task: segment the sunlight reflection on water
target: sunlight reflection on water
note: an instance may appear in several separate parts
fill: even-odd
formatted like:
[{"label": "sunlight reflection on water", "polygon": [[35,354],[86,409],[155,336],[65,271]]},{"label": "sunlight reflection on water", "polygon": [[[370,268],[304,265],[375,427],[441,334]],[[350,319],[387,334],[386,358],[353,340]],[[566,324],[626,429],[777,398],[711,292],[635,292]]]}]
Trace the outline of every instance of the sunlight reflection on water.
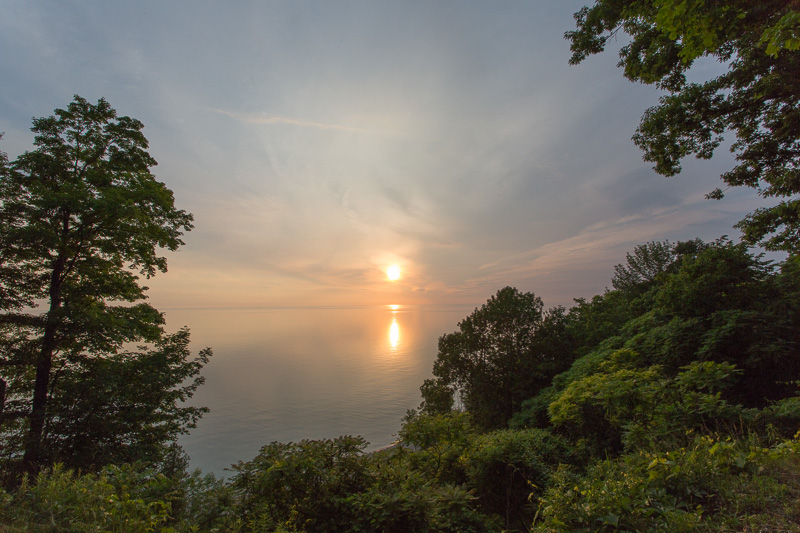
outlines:
[{"label": "sunlight reflection on water", "polygon": [[392,350],[396,350],[398,346],[400,338],[400,333],[399,326],[397,322],[396,318],[393,318],[389,331],[389,335],[390,343]]},{"label": "sunlight reflection on water", "polygon": [[260,447],[272,441],[297,441],[307,438],[330,438],[345,434],[362,435],[375,449],[391,443],[406,411],[420,404],[419,387],[430,375],[437,351],[437,338],[452,331],[472,309],[461,306],[381,306],[356,308],[174,309],[166,311],[168,329],[174,330],[186,324],[192,331],[192,351],[211,346],[215,354],[203,372],[206,382],[197,392],[191,404],[208,406],[212,410],[200,420],[198,427],[179,440],[191,457],[191,466],[219,474],[232,463],[253,458]]}]

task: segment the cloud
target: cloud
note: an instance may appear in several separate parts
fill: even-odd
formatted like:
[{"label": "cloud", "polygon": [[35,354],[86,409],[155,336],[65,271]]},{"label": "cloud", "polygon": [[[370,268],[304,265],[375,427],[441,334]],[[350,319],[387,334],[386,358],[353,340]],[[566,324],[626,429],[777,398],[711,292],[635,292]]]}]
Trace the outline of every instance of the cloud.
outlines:
[{"label": "cloud", "polygon": [[321,129],[326,130],[334,130],[352,132],[369,132],[365,129],[337,124],[330,124],[318,122],[271,115],[259,115],[234,112],[210,108],[211,111],[230,117],[249,124],[283,124],[295,126]]},{"label": "cloud", "polygon": [[[0,42],[15,53],[0,57],[0,76],[6,82],[0,108],[6,152],[26,144],[15,139],[30,126],[30,119],[66,105],[75,91],[90,99],[105,96],[120,113],[141,119],[159,166],[155,173],[174,191],[177,205],[194,213],[197,225],[166,275],[153,285],[172,300],[206,305],[364,303],[391,296],[400,300],[483,299],[505,284],[518,284],[561,303],[585,292],[602,290],[611,268],[633,245],[652,239],[717,236],[746,212],[744,204],[710,207],[693,201],[716,186],[725,158],[705,166],[686,164],[683,177],[666,181],[654,175],[630,140],[643,111],[658,100],[656,89],[627,82],[616,68],[613,52],[591,58],[578,67],[568,66],[569,48],[561,35],[574,26],[572,15],[585,1],[515,3],[501,9],[483,2],[368,3],[345,0],[335,3],[267,2],[183,9],[167,3],[146,0],[137,3],[13,4],[14,22],[0,21]],[[391,261],[405,265],[402,283],[387,286],[381,269]]]}]

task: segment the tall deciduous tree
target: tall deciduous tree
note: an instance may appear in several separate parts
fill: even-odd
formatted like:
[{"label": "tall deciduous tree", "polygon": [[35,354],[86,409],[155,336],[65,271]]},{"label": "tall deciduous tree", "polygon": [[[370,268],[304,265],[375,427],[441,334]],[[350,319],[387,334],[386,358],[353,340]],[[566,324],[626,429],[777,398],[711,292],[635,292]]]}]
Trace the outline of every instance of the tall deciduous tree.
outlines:
[{"label": "tall deciduous tree", "polygon": [[[681,159],[689,155],[709,159],[721,143],[726,132],[732,132],[737,137],[731,148],[737,159],[737,165],[721,177],[728,186],[748,186],[756,189],[762,197],[776,199],[774,206],[757,209],[738,224],[746,240],[775,250],[800,251],[800,74],[800,3],[796,0],[736,0],[724,1],[692,0],[597,0],[591,8],[585,7],[575,14],[578,29],[566,33],[573,53],[570,63],[577,64],[593,54],[602,52],[609,40],[623,30],[631,39],[620,51],[620,65],[628,79],[658,86],[667,93],[658,104],[645,112],[633,141],[644,151],[644,159],[655,164],[658,173],[671,177],[681,171]],[[722,75],[703,82],[688,81],[687,75],[693,64],[702,57],[714,58],[724,66]],[[717,189],[709,194],[709,198],[722,198],[723,190]]]},{"label": "tall deciduous tree", "polygon": [[[19,403],[29,422],[24,440],[24,463],[27,470],[34,470],[43,463],[43,432],[58,375],[62,372],[74,374],[86,360],[118,353],[127,342],[156,342],[162,338],[163,317],[155,308],[142,302],[147,288],[139,283],[139,274],[148,278],[167,269],[166,258],[158,254],[160,249],[176,250],[182,244],[181,235],[192,228],[192,215],[174,207],[173,193],[149,171],[157,162],[149,155],[141,121],[118,115],[103,98],[94,105],[77,95],[66,109],[57,109],[53,116],[33,119],[35,149],[0,167],[0,322],[4,329],[2,366],[17,369],[18,393],[29,392],[30,400]],[[47,302],[43,314],[32,310],[41,301]]]},{"label": "tall deciduous tree", "polygon": [[442,400],[443,395],[457,393],[479,429],[492,429],[503,427],[520,407],[522,402],[547,386],[554,375],[566,369],[571,361],[563,326],[565,318],[562,308],[556,308],[545,313],[541,299],[530,293],[523,293],[512,287],[503,288],[485,304],[459,323],[459,331],[442,336],[439,340],[439,353],[432,369],[436,379],[426,381],[422,388],[425,406],[439,406],[447,403]]}]

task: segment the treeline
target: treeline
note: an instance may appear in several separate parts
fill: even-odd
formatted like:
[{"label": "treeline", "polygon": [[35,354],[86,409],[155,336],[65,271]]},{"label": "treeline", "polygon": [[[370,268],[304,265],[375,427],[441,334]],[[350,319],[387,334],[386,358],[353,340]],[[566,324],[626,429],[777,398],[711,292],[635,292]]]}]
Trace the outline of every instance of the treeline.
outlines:
[{"label": "treeline", "polygon": [[800,426],[800,358],[800,260],[794,256],[776,264],[725,238],[714,242],[652,242],[636,247],[616,269],[611,290],[567,308],[544,309],[540,298],[507,286],[458,324],[458,331],[441,336],[432,379],[422,385],[423,404],[404,418],[398,446],[369,455],[361,437],[269,444],[252,460],[234,465],[229,481],[211,475],[158,472],[156,465],[111,466],[84,476],[56,467],[24,481],[18,489],[3,494],[2,526],[9,531],[459,531],[787,531],[800,529],[800,443],[794,438]]}]

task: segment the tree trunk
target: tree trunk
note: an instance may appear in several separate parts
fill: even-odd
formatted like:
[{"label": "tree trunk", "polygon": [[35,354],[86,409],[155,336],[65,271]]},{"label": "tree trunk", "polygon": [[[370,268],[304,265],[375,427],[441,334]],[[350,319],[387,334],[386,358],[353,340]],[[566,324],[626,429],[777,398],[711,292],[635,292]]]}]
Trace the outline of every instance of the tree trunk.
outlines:
[{"label": "tree trunk", "polygon": [[23,471],[32,475],[37,473],[43,462],[42,440],[45,421],[53,355],[57,348],[56,334],[61,321],[61,310],[62,306],[61,295],[62,276],[67,262],[63,253],[56,260],[51,275],[50,292],[50,307],[47,314],[41,348],[36,365],[36,374],[28,434],[26,438],[23,460]]},{"label": "tree trunk", "polygon": [[25,450],[23,461],[25,471],[32,474],[37,472],[42,462],[42,438],[47,404],[47,400],[52,364],[52,358],[56,346],[55,337],[56,325],[48,321],[42,343],[42,348],[37,360],[35,382],[29,430],[26,440]]}]

